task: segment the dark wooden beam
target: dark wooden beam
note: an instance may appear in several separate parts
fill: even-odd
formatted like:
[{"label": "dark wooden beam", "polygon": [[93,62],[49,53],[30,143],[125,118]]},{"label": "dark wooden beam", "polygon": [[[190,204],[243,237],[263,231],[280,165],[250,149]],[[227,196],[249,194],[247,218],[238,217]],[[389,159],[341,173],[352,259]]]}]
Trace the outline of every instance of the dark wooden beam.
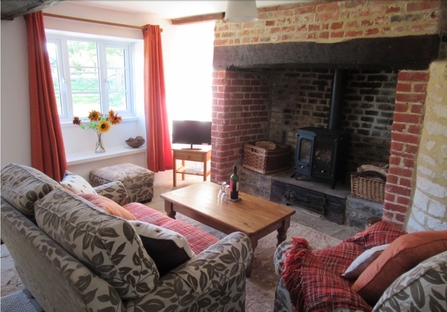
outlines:
[{"label": "dark wooden beam", "polygon": [[1,0],[1,20],[12,20],[16,17],[28,14],[42,10],[45,8],[55,5],[66,0]]},{"label": "dark wooden beam", "polygon": [[213,68],[218,69],[245,69],[285,67],[294,66],[302,66],[314,68],[368,69],[385,69],[389,70],[410,69],[416,70],[427,69],[430,63],[438,57],[440,38],[437,34],[431,35],[412,36],[385,38],[363,38],[334,43],[294,42],[229,46],[215,46],[214,51]]}]

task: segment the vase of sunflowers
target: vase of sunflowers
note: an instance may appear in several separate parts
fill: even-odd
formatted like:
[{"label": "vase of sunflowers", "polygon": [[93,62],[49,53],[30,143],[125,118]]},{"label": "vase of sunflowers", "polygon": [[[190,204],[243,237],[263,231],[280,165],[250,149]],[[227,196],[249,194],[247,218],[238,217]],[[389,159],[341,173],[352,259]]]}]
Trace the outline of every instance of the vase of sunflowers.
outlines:
[{"label": "vase of sunflowers", "polygon": [[97,139],[95,151],[97,153],[104,153],[105,150],[102,139],[102,134],[108,132],[112,125],[117,125],[122,121],[122,117],[118,116],[113,110],[110,110],[107,115],[104,115],[98,111],[93,110],[89,112],[88,119],[83,121],[78,117],[76,115],[73,119],[73,124],[78,125],[83,129],[93,129],[97,135]]}]

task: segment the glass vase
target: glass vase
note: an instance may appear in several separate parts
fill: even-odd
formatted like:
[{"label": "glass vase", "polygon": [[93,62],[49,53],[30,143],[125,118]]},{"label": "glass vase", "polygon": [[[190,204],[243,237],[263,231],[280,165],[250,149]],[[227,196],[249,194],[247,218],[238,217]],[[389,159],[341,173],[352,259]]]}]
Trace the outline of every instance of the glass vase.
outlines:
[{"label": "glass vase", "polygon": [[102,137],[102,133],[97,133],[97,140],[96,144],[95,153],[104,153],[105,151],[105,149],[103,145]]}]

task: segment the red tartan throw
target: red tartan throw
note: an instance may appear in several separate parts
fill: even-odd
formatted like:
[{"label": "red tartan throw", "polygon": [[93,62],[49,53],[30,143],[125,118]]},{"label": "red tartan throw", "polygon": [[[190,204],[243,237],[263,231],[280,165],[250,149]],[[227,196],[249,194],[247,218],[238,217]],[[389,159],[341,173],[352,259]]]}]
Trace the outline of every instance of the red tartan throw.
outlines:
[{"label": "red tartan throw", "polygon": [[[321,263],[325,265],[327,269],[336,274],[341,275],[358,256],[368,249],[378,246],[391,243],[393,241],[398,237],[406,233],[401,227],[385,221],[380,221],[363,231],[350,238],[346,239],[336,246],[323,249],[315,252],[315,255]],[[355,280],[346,280],[352,286]]]},{"label": "red tartan throw", "polygon": [[286,288],[290,295],[291,301],[296,311],[326,311],[338,308],[356,309],[360,309],[364,311],[371,311],[371,307],[358,294],[351,290],[348,282],[333,272],[322,262],[314,255],[307,241],[302,238],[292,238],[292,245],[289,251],[287,252],[282,274],[281,275],[285,283]]},{"label": "red tartan throw", "polygon": [[217,242],[219,240],[212,235],[204,231],[197,228],[192,225],[182,221],[173,219],[169,217],[165,214],[139,203],[134,202],[124,205],[123,207],[135,216],[138,221],[142,221],[169,229],[181,234],[185,237],[194,253],[198,254],[211,245]]}]

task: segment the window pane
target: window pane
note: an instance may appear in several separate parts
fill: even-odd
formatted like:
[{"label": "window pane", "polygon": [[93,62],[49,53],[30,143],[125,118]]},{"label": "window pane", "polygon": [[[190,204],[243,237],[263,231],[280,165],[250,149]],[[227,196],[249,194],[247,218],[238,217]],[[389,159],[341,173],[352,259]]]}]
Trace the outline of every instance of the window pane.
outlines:
[{"label": "window pane", "polygon": [[53,82],[55,92],[58,93],[60,92],[60,84],[58,74],[58,69],[59,68],[51,66],[51,71]]},{"label": "window pane", "polygon": [[107,75],[108,89],[108,94],[109,104],[110,108],[117,111],[122,110],[127,110],[127,103],[126,90],[127,92],[126,77],[125,56],[126,50],[122,48],[107,47],[106,50]]},{"label": "window pane", "polygon": [[59,54],[58,45],[54,43],[49,42],[48,41],[46,45],[49,57],[51,71],[53,83],[53,87],[55,92],[58,114],[61,115],[63,114],[61,96],[61,91],[59,71]]},{"label": "window pane", "polygon": [[56,93],[56,99],[58,114],[61,115],[62,115],[61,96],[60,94]]},{"label": "window pane", "polygon": [[106,48],[106,57],[107,67],[110,68],[124,68],[125,66],[125,53],[124,49],[118,48],[112,48],[108,47],[110,48]]},{"label": "window pane", "polygon": [[73,112],[74,116],[85,117],[87,117],[89,112],[92,110],[96,110],[100,111],[100,99],[99,94],[72,94],[73,106]]},{"label": "window pane", "polygon": [[52,67],[58,65],[58,59],[57,48],[56,44],[52,43],[47,43],[47,49],[49,56],[50,64]]},{"label": "window pane", "polygon": [[125,92],[109,92],[109,107],[115,111],[124,110],[126,110],[127,107],[126,94]]},{"label": "window pane", "polygon": [[88,42],[74,41],[69,40],[67,42],[69,58],[69,65],[73,67],[98,67],[98,63],[96,43],[92,42]]},{"label": "window pane", "polygon": [[125,71],[122,69],[108,69],[107,74],[108,75],[107,79],[108,83],[108,87],[110,91],[124,91],[126,90],[126,86]]},{"label": "window pane", "polygon": [[99,87],[98,72],[97,68],[88,68],[82,67],[84,68],[70,68],[71,86],[73,92],[92,91],[99,91]]}]

